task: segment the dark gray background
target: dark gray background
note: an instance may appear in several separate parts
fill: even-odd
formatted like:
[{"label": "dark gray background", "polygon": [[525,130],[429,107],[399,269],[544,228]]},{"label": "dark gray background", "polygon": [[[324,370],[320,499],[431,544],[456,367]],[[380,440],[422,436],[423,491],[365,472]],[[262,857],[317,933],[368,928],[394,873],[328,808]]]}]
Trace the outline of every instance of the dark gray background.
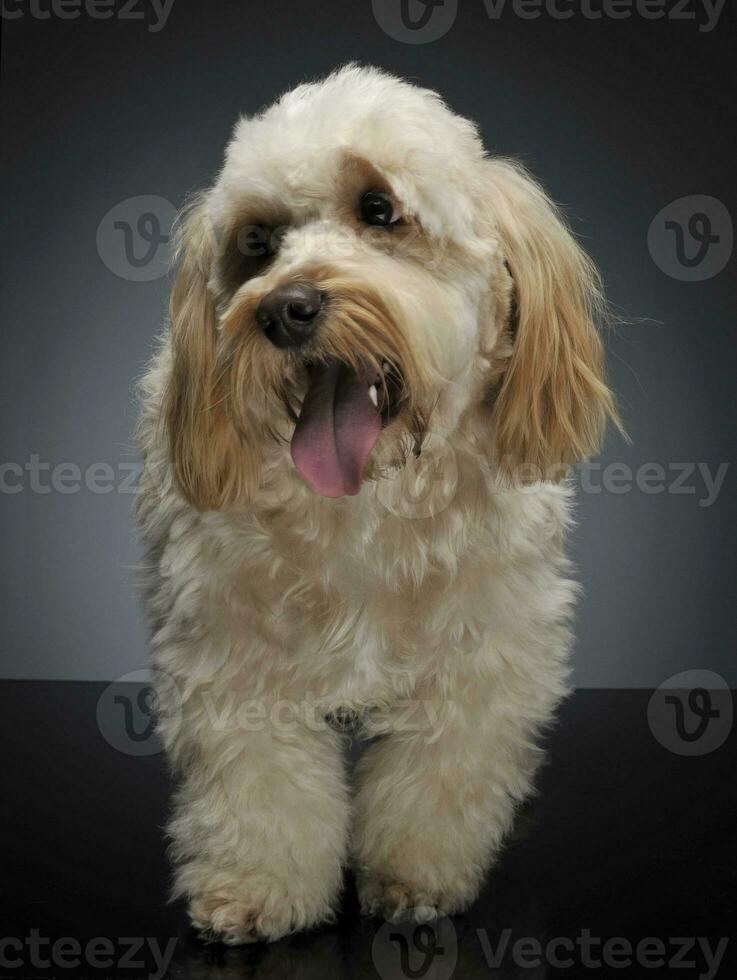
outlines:
[{"label": "dark gray background", "polygon": [[[713,32],[699,31],[698,21],[585,19],[522,19],[511,10],[490,21],[482,0],[461,0],[455,23],[443,38],[427,44],[400,44],[379,28],[370,0],[300,3],[283,0],[176,0],[165,28],[153,33],[150,3],[139,0],[148,20],[37,19],[27,15],[3,23],[1,99],[4,189],[0,462],[72,462],[83,470],[100,461],[119,469],[134,462],[131,434],[136,412],[133,386],[152,348],[166,305],[167,279],[134,283],[111,272],[95,245],[98,227],[112,206],[137,195],[159,195],[179,206],[189,192],[210,182],[237,114],[256,111],[283,90],[350,60],[374,63],[441,91],[454,109],[477,120],[490,150],[523,157],[563,205],[604,274],[610,298],[625,321],[608,339],[610,373],[634,444],[610,433],[601,463],[708,463],[712,470],[733,459],[737,426],[734,401],[736,361],[734,256],[720,274],[704,282],[685,282],[663,273],[647,249],[648,226],[662,207],[683,196],[711,195],[734,213],[734,19],[729,3]],[[698,506],[706,491],[695,473],[686,483],[695,493],[581,493],[572,549],[585,590],[578,616],[575,681],[581,686],[656,686],[680,670],[703,666],[737,684],[735,574],[735,468],[733,464],[713,506]],[[2,676],[19,678],[108,679],[146,665],[146,630],[133,586],[136,547],[131,493],[35,493],[26,474],[20,493],[1,493]]]}]

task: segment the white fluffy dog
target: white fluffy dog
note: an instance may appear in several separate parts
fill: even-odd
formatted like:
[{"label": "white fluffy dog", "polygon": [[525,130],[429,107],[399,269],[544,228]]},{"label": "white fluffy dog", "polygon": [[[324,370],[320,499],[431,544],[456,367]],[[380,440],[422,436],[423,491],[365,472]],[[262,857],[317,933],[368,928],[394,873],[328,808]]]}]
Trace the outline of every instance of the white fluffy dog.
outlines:
[{"label": "white fluffy dog", "polygon": [[[560,481],[571,462],[595,450],[614,403],[602,375],[602,346],[592,319],[601,305],[597,275],[546,195],[518,164],[486,156],[473,123],[452,114],[437,95],[372,69],[350,66],[319,83],[299,86],[258,117],[239,120],[215,185],[197,198],[182,221],[169,331],[143,383],[139,520],[148,550],[148,594],[162,737],[180,783],[170,824],[177,896],[185,896],[196,929],[230,943],[269,940],[332,918],[346,865],[353,865],[363,911],[392,918],[455,913],[472,901],[531,783],[540,755],[537,737],[566,690],[570,614],[576,591],[563,550],[570,494]],[[350,778],[343,757],[345,736],[331,720],[349,711],[372,739]]]}]

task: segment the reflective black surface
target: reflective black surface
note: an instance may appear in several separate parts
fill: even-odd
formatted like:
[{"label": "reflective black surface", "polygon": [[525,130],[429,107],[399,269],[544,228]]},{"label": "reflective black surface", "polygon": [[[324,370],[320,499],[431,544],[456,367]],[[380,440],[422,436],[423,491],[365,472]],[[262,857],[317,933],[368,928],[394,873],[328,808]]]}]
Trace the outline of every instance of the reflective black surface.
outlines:
[{"label": "reflective black surface", "polygon": [[[338,924],[268,946],[240,949],[203,946],[189,933],[181,907],[166,905],[168,868],[162,831],[171,785],[162,756],[154,751],[145,723],[145,701],[131,685],[123,695],[96,683],[4,682],[0,686],[0,734],[3,760],[2,875],[0,902],[0,975],[19,977],[145,976],[389,980],[501,977],[734,977],[737,913],[737,737],[734,728],[718,748],[701,755],[698,741],[687,742],[697,728],[692,717],[678,735],[675,701],[647,714],[651,691],[578,691],[563,707],[548,740],[548,762],[540,775],[538,797],[518,818],[515,834],[489,878],[481,898],[468,913],[432,927],[390,926],[359,918],[352,883],[348,880]],[[725,698],[711,702],[715,726],[725,721]]]}]

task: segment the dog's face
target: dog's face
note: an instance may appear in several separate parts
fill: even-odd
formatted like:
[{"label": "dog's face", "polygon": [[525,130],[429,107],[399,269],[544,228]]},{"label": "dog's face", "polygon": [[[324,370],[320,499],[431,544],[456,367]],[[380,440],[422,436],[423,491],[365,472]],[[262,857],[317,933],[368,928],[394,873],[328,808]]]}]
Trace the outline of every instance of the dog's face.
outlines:
[{"label": "dog's face", "polygon": [[295,89],[262,115],[238,123],[216,185],[197,200],[182,225],[178,274],[172,293],[172,373],[165,405],[174,470],[184,494],[200,509],[236,504],[258,492],[264,460],[278,455],[318,493],[329,498],[358,493],[364,480],[401,464],[432,428],[447,438],[481,427],[492,458],[548,470],[593,450],[613,401],[602,379],[602,350],[592,319],[598,299],[596,274],[539,187],[518,166],[486,158],[473,124],[452,114],[437,96],[370,69],[347,68],[323,82]]}]

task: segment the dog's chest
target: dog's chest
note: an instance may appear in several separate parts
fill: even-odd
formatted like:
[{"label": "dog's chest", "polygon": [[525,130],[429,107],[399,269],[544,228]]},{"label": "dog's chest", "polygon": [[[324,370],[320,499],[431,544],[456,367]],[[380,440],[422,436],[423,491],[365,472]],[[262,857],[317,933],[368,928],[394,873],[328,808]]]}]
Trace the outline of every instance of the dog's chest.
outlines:
[{"label": "dog's chest", "polygon": [[364,704],[396,696],[439,656],[464,643],[475,614],[467,585],[481,580],[465,554],[448,555],[449,547],[423,538],[416,527],[386,519],[372,523],[355,521],[333,527],[330,534],[310,535],[295,532],[294,525],[260,523],[244,529],[236,538],[229,536],[229,547],[237,549],[240,559],[227,591],[242,612],[243,655],[248,659],[247,638],[255,631],[270,638],[270,668],[278,661],[299,685],[339,704]]},{"label": "dog's chest", "polygon": [[254,679],[267,670],[270,683],[345,704],[363,704],[399,696],[429,672],[442,670],[449,657],[476,654],[500,627],[510,633],[529,620],[552,586],[549,564],[554,562],[566,509],[558,491],[542,489],[534,495],[502,494],[473,505],[460,493],[448,507],[432,519],[410,518],[373,507],[370,500],[301,510],[298,521],[293,510],[275,509],[234,522],[218,516],[208,525],[218,541],[210,570],[222,584],[218,609],[228,606],[238,636],[234,655]]}]

